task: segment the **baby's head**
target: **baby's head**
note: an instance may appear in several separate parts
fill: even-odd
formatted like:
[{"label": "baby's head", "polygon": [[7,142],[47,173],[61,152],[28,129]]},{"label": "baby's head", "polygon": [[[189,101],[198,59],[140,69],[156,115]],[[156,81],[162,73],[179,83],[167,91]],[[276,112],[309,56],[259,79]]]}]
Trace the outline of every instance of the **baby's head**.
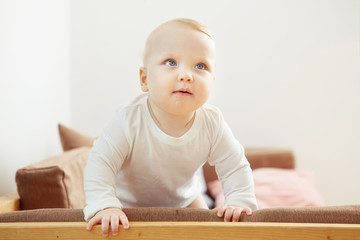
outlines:
[{"label": "baby's head", "polygon": [[216,57],[214,40],[209,33],[206,27],[195,21],[190,19],[176,19],[163,23],[150,34],[146,42],[143,60],[143,67],[140,68],[140,78],[142,91],[149,93],[149,97],[150,103],[172,114],[185,114],[194,111],[203,105],[208,99],[213,81],[215,78],[215,67]]},{"label": "baby's head", "polygon": [[[194,20],[190,19],[181,18],[177,19],[174,19],[166,22],[160,25],[152,31],[148,37],[145,45],[145,49],[143,57],[143,63],[145,66],[151,54],[151,50],[153,50],[154,43],[157,39],[159,33],[163,31],[164,33],[168,29],[170,29],[181,28],[181,27],[197,31],[206,35],[213,41],[213,38],[210,33],[207,27]],[[173,34],[170,32],[168,32],[164,34]]]}]

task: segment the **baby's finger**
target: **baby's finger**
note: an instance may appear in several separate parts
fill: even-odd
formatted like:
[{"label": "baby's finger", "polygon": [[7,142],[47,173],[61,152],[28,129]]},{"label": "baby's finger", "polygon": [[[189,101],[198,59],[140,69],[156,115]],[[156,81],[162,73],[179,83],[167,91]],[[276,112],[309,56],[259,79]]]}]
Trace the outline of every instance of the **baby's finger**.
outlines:
[{"label": "baby's finger", "polygon": [[249,208],[245,208],[241,211],[244,212],[248,215],[246,216],[251,216],[252,214],[252,210]]},{"label": "baby's finger", "polygon": [[240,218],[240,216],[243,210],[242,208],[235,208],[233,212],[232,219],[233,222],[238,222]]},{"label": "baby's finger", "polygon": [[101,223],[102,227],[101,226],[102,230],[102,234],[105,236],[109,235],[108,234],[110,219],[110,217],[108,216],[104,216],[102,219],[102,225]]},{"label": "baby's finger", "polygon": [[231,221],[231,219],[233,215],[234,208],[230,206],[229,206],[227,207],[226,208],[224,219],[224,221],[227,222]]},{"label": "baby's finger", "polygon": [[128,229],[129,227],[129,222],[127,217],[124,213],[119,216],[120,218],[121,224],[122,224],[124,229]]},{"label": "baby's finger", "polygon": [[101,218],[100,218],[96,216],[91,219],[90,220],[87,225],[86,229],[89,231],[93,228],[93,226],[101,222]]},{"label": "baby's finger", "polygon": [[218,207],[220,208],[215,208],[217,211],[217,216],[219,217],[223,217],[224,215],[224,213],[226,209],[226,207]]},{"label": "baby's finger", "polygon": [[118,234],[119,226],[119,217],[116,215],[112,215],[111,218],[111,225],[112,235],[114,235],[114,236]]}]

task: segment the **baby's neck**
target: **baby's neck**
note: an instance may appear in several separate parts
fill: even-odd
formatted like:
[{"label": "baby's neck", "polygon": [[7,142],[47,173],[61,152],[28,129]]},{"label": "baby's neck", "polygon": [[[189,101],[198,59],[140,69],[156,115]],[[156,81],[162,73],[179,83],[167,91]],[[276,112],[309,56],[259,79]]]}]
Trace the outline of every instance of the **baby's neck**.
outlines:
[{"label": "baby's neck", "polygon": [[175,137],[180,137],[184,135],[191,127],[194,121],[195,117],[195,112],[190,113],[192,114],[182,116],[172,115],[166,113],[157,108],[150,104],[149,100],[148,103],[148,107],[152,118],[158,127],[165,133],[170,136]]}]

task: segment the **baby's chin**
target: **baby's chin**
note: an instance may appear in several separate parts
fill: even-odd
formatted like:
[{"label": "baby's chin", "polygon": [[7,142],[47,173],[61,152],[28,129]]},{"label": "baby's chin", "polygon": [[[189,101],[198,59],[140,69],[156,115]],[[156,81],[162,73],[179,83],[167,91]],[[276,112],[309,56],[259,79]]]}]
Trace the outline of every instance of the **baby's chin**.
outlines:
[{"label": "baby's chin", "polygon": [[172,114],[172,115],[176,115],[181,116],[191,115],[195,112],[200,108],[201,108],[203,104],[191,105],[187,105],[178,103],[168,112]]}]

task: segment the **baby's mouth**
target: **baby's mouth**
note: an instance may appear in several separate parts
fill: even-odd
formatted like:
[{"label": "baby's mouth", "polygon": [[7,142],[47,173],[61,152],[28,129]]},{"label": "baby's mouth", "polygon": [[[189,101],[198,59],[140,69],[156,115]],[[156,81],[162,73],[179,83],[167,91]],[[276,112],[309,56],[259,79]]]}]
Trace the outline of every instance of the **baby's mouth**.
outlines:
[{"label": "baby's mouth", "polygon": [[192,95],[191,91],[188,89],[180,89],[173,92],[173,93],[177,95],[183,96],[187,96]]}]

